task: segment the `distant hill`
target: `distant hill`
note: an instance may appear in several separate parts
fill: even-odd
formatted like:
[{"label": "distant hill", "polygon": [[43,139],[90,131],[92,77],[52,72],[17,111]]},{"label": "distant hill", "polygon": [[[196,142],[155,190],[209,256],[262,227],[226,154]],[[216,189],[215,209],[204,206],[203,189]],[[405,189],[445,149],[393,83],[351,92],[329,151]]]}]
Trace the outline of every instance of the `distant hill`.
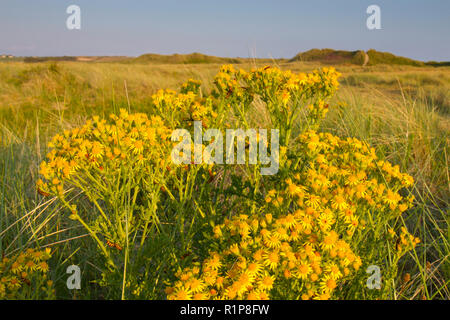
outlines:
[{"label": "distant hill", "polygon": [[60,56],[58,57],[26,57],[22,60],[25,62],[28,63],[34,63],[50,61],[77,61],[77,59],[76,57],[68,56]]},{"label": "distant hill", "polygon": [[311,61],[335,65],[341,64],[360,65],[378,65],[382,64],[393,65],[427,66],[433,66],[437,67],[442,66],[449,66],[450,62],[423,62],[404,57],[398,56],[388,52],[382,52],[371,49],[366,52],[361,50],[355,51],[351,51],[328,49],[311,49],[311,50],[297,54],[296,56],[289,60],[289,62],[302,61]]},{"label": "distant hill", "polygon": [[430,62],[425,62],[425,65],[429,66],[440,67],[446,66],[450,66],[450,61],[439,62],[433,61],[428,61]]},{"label": "distant hill", "polygon": [[53,62],[66,61],[95,62],[115,62],[127,59],[130,57],[120,56],[56,56],[52,57],[51,55],[46,57],[24,57],[23,60],[24,62],[29,63],[47,62],[48,61]]},{"label": "distant hill", "polygon": [[425,64],[424,62],[415,60],[409,58],[398,56],[388,52],[382,52],[371,49],[371,50],[367,51],[367,55],[369,56],[369,60],[368,65],[386,64],[391,65],[403,65],[420,66],[424,66]]},{"label": "distant hill", "polygon": [[[51,62],[66,61],[95,62],[120,62],[125,63],[154,64],[209,64],[207,63],[216,64],[237,64],[246,62],[253,59],[245,58],[231,58],[211,56],[199,53],[166,55],[149,53],[136,57],[114,56],[70,56],[48,57],[27,57],[23,58],[23,62],[31,63],[51,61]],[[264,62],[270,63],[274,60],[269,59],[254,59],[264,64]],[[285,61],[285,59],[279,59],[276,61]]]},{"label": "distant hill", "polygon": [[225,58],[207,55],[199,53],[193,53],[189,54],[175,54],[171,55],[149,54],[145,54],[140,56],[136,58],[131,58],[126,62],[139,63],[148,63],[171,64],[191,64],[214,63],[224,63],[235,64],[242,63],[244,59],[240,58]]},{"label": "distant hill", "polygon": [[236,64],[253,62],[270,64],[274,62],[278,63],[295,62],[313,62],[331,65],[353,65],[368,66],[384,64],[391,65],[430,66],[437,67],[450,66],[450,62],[424,62],[404,57],[398,56],[388,52],[382,52],[371,49],[366,52],[362,50],[352,51],[327,49],[312,49],[298,54],[290,59],[232,58],[212,56],[199,53],[166,55],[149,53],[136,57],[114,56],[70,56],[48,57],[25,57],[20,59],[27,63],[53,61],[104,62],[110,62],[146,64]]},{"label": "distant hill", "polygon": [[350,64],[363,65],[365,61],[365,52],[360,50],[358,51],[351,51],[328,49],[312,49],[305,52],[301,52],[288,61],[291,62],[299,61],[312,62],[319,62],[327,64]]}]

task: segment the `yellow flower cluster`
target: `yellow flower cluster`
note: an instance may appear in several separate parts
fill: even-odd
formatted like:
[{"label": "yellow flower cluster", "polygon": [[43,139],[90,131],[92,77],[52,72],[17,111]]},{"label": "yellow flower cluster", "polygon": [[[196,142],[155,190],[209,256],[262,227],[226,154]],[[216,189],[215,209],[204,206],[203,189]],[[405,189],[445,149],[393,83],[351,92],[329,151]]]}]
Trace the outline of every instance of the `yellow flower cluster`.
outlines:
[{"label": "yellow flower cluster", "polygon": [[[290,160],[289,177],[275,189],[268,191],[265,197],[266,204],[259,209],[264,215],[240,215],[214,227],[213,232],[217,241],[230,244],[221,251],[213,252],[203,263],[202,270],[197,265],[178,273],[178,281],[167,289],[169,299],[261,299],[277,297],[284,299],[330,299],[336,287],[352,277],[372,252],[367,248],[368,244],[364,239],[380,226],[399,216],[411,206],[412,198],[404,199],[398,192],[401,188],[411,186],[413,181],[409,175],[400,173],[398,166],[392,166],[387,162],[378,160],[374,149],[354,138],[341,139],[328,133],[318,133],[314,131],[308,131],[298,137],[297,162]],[[399,257],[420,242],[402,228],[396,249]],[[395,231],[389,230],[390,238],[396,238]],[[381,234],[377,240],[386,243],[385,237]],[[378,245],[374,238],[372,246]]]},{"label": "yellow flower cluster", "polygon": [[237,102],[242,102],[246,99],[248,104],[253,100],[253,96],[248,87],[244,87],[240,82],[243,77],[247,75],[247,72],[241,69],[236,71],[232,65],[225,65],[220,68],[219,73],[215,76],[214,81],[219,95],[226,100],[228,105],[232,105]]},{"label": "yellow flower cluster", "polygon": [[186,94],[189,92],[193,92],[194,94],[198,94],[200,91],[200,89],[202,82],[198,80],[192,79],[188,79],[188,81],[182,84],[180,92]]},{"label": "yellow flower cluster", "polygon": [[170,150],[170,137],[171,131],[164,124],[163,120],[157,116],[149,117],[142,113],[130,114],[122,108],[119,115],[112,114],[108,121],[95,116],[93,120],[89,120],[82,127],[64,131],[62,135],[56,135],[48,145],[51,150],[47,155],[47,160],[41,163],[39,172],[45,180],[39,180],[37,184],[38,190],[45,195],[49,194],[62,195],[65,182],[82,179],[90,180],[83,175],[107,177],[109,173],[115,176],[126,163],[126,166],[146,168],[150,171],[153,166],[164,168],[172,163],[166,150]]},{"label": "yellow flower cluster", "polygon": [[[147,241],[158,241],[157,232],[166,232],[178,240],[163,263],[178,271],[174,282],[167,284],[166,293],[169,299],[319,299],[343,298],[346,285],[351,283],[352,290],[364,291],[365,266],[379,262],[385,269],[385,275],[393,283],[398,259],[420,242],[398,223],[402,214],[412,206],[414,198],[404,193],[404,189],[414,185],[412,177],[400,171],[400,167],[378,158],[374,148],[356,138],[340,138],[331,134],[316,131],[319,123],[329,109],[327,100],[337,91],[339,74],[334,68],[325,68],[308,73],[298,73],[267,67],[246,71],[228,65],[222,67],[214,80],[216,88],[212,94],[204,96],[200,90],[201,82],[190,79],[178,91],[160,90],[152,96],[155,115],[131,114],[124,110],[106,120],[95,117],[84,125],[55,136],[49,144],[51,150],[40,167],[42,178],[37,184],[40,194],[58,196],[97,243],[112,270],[121,270],[123,251],[129,264],[149,259],[141,256]],[[271,121],[269,126],[280,131],[279,170],[275,176],[262,176],[250,166],[240,166],[238,170],[223,170],[218,177],[222,180],[220,188],[213,182],[218,171],[214,165],[187,165],[175,167],[170,158],[173,143],[170,138],[173,128],[192,128],[193,121],[200,120],[204,127],[222,128],[223,121],[236,120],[248,128],[247,111],[256,98],[264,103]],[[86,223],[63,197],[70,186],[78,189],[91,201],[99,215],[88,215]],[[194,263],[173,259],[173,252],[196,246]],[[103,281],[107,286],[123,276],[120,272]],[[130,275],[129,283],[138,284],[138,276]],[[228,220],[216,214],[220,211],[228,215]],[[160,216],[167,222],[160,228]],[[141,285],[139,293],[149,289]]]},{"label": "yellow flower cluster", "polygon": [[177,274],[179,280],[173,286],[166,289],[169,299],[268,299],[277,293],[286,298],[286,294],[292,294],[290,298],[315,299],[329,299],[335,288],[354,270],[358,270],[361,265],[361,259],[353,253],[348,243],[340,239],[335,231],[311,232],[311,227],[304,224],[304,215],[299,211],[275,218],[270,213],[262,217],[254,217],[246,215],[239,215],[214,228],[215,239],[231,239],[232,244],[219,253],[213,252],[203,263],[201,271],[199,267],[187,268]]},{"label": "yellow flower cluster", "polygon": [[285,71],[269,66],[257,69],[253,69],[247,73],[245,70],[235,70],[232,65],[224,65],[214,79],[218,92],[232,101],[232,97],[242,99],[247,95],[259,95],[264,102],[279,103],[285,107],[291,99],[307,99],[318,96],[322,99],[333,95],[338,88],[339,84],[338,79],[341,74],[332,67],[314,71],[311,73],[302,73],[296,74],[289,70]]},{"label": "yellow flower cluster", "polygon": [[[420,239],[410,234],[405,227],[401,227],[401,231],[400,235],[397,239],[397,248],[396,246],[397,251],[401,253],[405,253],[410,250],[412,250],[419,242],[420,244]],[[396,236],[394,234],[391,229],[392,236]]]},{"label": "yellow flower cluster", "polygon": [[[327,208],[341,214],[342,221],[346,221],[349,232],[359,226],[363,217],[355,217],[355,213],[367,212],[367,210],[356,210],[360,207],[365,208],[374,207],[379,212],[392,216],[398,216],[412,205],[413,197],[405,199],[397,192],[404,187],[410,187],[413,183],[412,177],[399,171],[399,167],[377,158],[374,148],[370,148],[366,143],[354,138],[341,139],[328,133],[318,133],[314,131],[307,131],[298,137],[298,143],[296,153],[304,155],[307,160],[308,167],[304,169],[305,159],[293,164],[291,160],[293,178],[286,181],[288,189],[280,195],[293,197],[299,206],[315,210]],[[270,202],[271,196],[267,196],[266,201]]]},{"label": "yellow flower cluster", "polygon": [[52,286],[53,284],[51,280],[46,281],[46,274],[50,268],[46,262],[51,256],[49,248],[40,251],[30,248],[25,251],[18,254],[11,258],[3,258],[0,262],[0,299],[25,299],[24,291],[31,286],[33,286],[35,290],[39,290],[36,281],[41,281],[45,280],[45,284],[41,288],[45,290],[50,294],[53,292]]},{"label": "yellow flower cluster", "polygon": [[236,114],[240,116],[241,120],[246,123],[245,119],[248,108],[257,95],[264,102],[271,120],[273,127],[280,129],[281,144],[287,146],[290,140],[290,134],[295,122],[299,118],[300,114],[304,114],[308,126],[317,126],[319,122],[328,112],[328,106],[326,102],[335,92],[339,86],[338,78],[342,75],[332,67],[315,70],[311,73],[294,73],[289,70],[285,71],[270,66],[257,69],[253,69],[248,72],[244,70],[235,70],[232,65],[224,65],[214,80],[217,90],[216,95],[226,102],[228,106],[234,108]]},{"label": "yellow flower cluster", "polygon": [[254,91],[266,100],[270,100],[273,93],[278,93],[277,98],[286,101],[292,95],[304,95],[307,99],[317,95],[322,95],[322,97],[331,96],[338,88],[339,84],[337,79],[341,76],[334,68],[323,68],[320,70],[315,70],[311,73],[302,73],[296,74],[289,70],[283,71],[277,68],[269,67],[254,70],[248,74],[244,74],[243,79],[252,87]]},{"label": "yellow flower cluster", "polygon": [[194,82],[191,80],[184,84],[180,94],[172,90],[158,90],[157,93],[152,96],[153,102],[159,115],[166,120],[171,128],[179,128],[181,124],[184,127],[188,127],[192,126],[192,121],[202,121],[204,126],[209,126],[211,121],[217,117],[217,113],[213,111],[212,98],[202,98],[198,96],[200,82]]}]

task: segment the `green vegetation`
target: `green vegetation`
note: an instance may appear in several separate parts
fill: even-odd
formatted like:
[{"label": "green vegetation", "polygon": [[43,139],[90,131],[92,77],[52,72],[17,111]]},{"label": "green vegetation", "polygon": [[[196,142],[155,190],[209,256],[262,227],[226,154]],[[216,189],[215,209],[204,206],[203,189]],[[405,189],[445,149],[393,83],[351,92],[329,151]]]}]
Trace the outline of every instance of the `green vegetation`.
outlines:
[{"label": "green vegetation", "polygon": [[[366,52],[362,50],[352,51],[328,49],[310,49],[312,50],[300,53],[290,59],[232,58],[228,58],[212,56],[199,53],[166,55],[156,54],[144,54],[138,57],[132,58],[120,56],[76,57],[65,56],[61,57],[39,57],[11,58],[15,61],[23,61],[28,63],[47,62],[77,61],[82,62],[117,62],[131,64],[237,64],[262,63],[266,64],[275,63],[279,64],[289,62],[311,62],[320,63],[326,65],[351,65],[364,66],[368,65],[372,66],[377,65],[402,65],[422,67],[426,66],[437,67],[449,66],[450,62],[424,62],[402,57],[386,52],[380,52],[372,49]],[[4,61],[12,60],[10,58],[5,58]]]},{"label": "green vegetation", "polygon": [[196,64],[213,63],[220,64],[233,63],[231,64],[241,63],[242,59],[236,58],[224,58],[206,55],[199,53],[194,53],[190,54],[177,54],[169,55],[149,54],[145,54],[138,57],[128,60],[128,62],[133,63],[143,63],[166,64]]},{"label": "green vegetation", "polygon": [[311,49],[311,50],[304,52],[298,54],[290,60],[290,62],[301,61],[308,62],[306,61],[320,62],[333,65],[342,64],[350,64],[363,65],[365,59],[365,55],[364,51],[347,51],[343,50],[323,49]]},{"label": "green vegetation", "polygon": [[[125,58],[114,61],[101,60],[88,63],[71,61],[26,63],[14,61],[0,61],[0,255],[11,256],[28,247],[51,247],[53,254],[48,263],[51,267],[48,276],[54,282],[57,298],[105,298],[102,288],[86,279],[98,279],[100,275],[94,243],[78,225],[67,218],[67,212],[51,198],[45,198],[38,194],[35,187],[38,176],[38,167],[48,150],[47,144],[54,134],[79,126],[94,115],[105,117],[121,108],[136,112],[152,113],[155,109],[151,97],[159,88],[176,89],[189,78],[203,80],[202,91],[211,92],[213,78],[222,63],[232,62],[247,70],[268,63],[261,60],[217,58],[199,54],[170,56],[146,55],[132,59]],[[449,299],[450,266],[449,261],[449,210],[450,188],[449,171],[450,95],[450,68],[441,63],[426,64],[369,49],[369,64],[361,68],[362,51],[351,52],[312,51],[297,56],[290,63],[280,59],[270,62],[286,70],[309,72],[324,63],[336,64],[338,71],[342,73],[341,88],[332,102],[340,107],[331,109],[320,129],[343,137],[356,137],[374,146],[378,155],[399,166],[401,171],[410,174],[416,182],[414,192],[416,199],[413,207],[407,211],[405,221],[411,233],[422,240],[415,249],[402,258],[395,287],[396,299]],[[83,270],[83,295],[67,290],[65,269],[72,264],[78,264]],[[264,120],[257,103],[253,107],[254,123]],[[77,210],[92,210],[87,204]]]},{"label": "green vegetation", "polygon": [[367,51],[367,53],[369,57],[369,65],[385,64],[392,65],[403,65],[420,66],[424,66],[425,64],[424,62],[418,61],[411,59],[403,57],[397,56],[393,54],[386,52],[381,52],[371,49],[371,50]]},{"label": "green vegetation", "polygon": [[319,62],[324,64],[339,65],[345,64],[348,65],[368,65],[372,66],[377,65],[404,65],[420,67],[425,66],[431,66],[436,67],[449,66],[449,62],[433,62],[435,61],[425,62],[419,61],[395,55],[391,53],[377,51],[372,49],[365,52],[361,50],[355,51],[351,51],[328,49],[311,49],[311,50],[297,54],[296,56],[289,60],[289,62],[301,61],[306,62]]}]

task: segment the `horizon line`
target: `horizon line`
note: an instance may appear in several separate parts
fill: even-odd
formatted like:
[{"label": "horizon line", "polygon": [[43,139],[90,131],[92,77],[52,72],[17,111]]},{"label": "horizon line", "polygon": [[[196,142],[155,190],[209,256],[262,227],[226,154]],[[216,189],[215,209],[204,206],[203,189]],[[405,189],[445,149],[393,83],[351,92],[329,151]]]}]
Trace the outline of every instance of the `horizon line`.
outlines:
[{"label": "horizon line", "polygon": [[118,57],[137,58],[146,55],[151,54],[163,56],[184,55],[200,54],[206,56],[219,58],[238,59],[258,59],[285,60],[289,60],[294,58],[299,54],[307,52],[313,50],[323,50],[330,49],[336,51],[345,51],[352,52],[363,51],[366,53],[370,50],[374,50],[379,52],[392,54],[398,57],[407,58],[415,61],[426,62],[450,62],[450,60],[426,60],[416,59],[405,56],[398,55],[392,52],[388,51],[380,51],[375,49],[363,50],[362,49],[356,50],[337,49],[329,48],[312,48],[305,51],[300,51],[292,57],[281,57],[277,58],[271,57],[262,57],[246,56],[248,57],[240,56],[223,56],[208,54],[196,51],[188,53],[166,53],[148,52],[135,55],[108,54],[90,55],[83,55],[85,54],[76,55],[15,55],[8,53],[0,52],[0,56],[11,56],[15,58],[49,58],[53,57],[57,58],[66,57]]}]

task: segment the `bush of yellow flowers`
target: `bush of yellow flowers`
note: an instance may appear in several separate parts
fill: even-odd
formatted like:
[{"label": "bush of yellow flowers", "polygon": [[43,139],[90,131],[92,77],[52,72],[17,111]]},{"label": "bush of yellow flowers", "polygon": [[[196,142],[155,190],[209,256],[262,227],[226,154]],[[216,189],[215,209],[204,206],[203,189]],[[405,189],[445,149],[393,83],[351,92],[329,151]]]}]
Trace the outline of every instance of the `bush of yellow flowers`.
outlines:
[{"label": "bush of yellow flowers", "polygon": [[[412,206],[413,200],[407,190],[414,183],[410,176],[399,171],[399,167],[378,158],[374,149],[362,141],[349,137],[338,137],[320,130],[320,122],[330,108],[329,102],[338,88],[339,73],[332,67],[307,73],[298,73],[267,67],[245,71],[227,65],[222,67],[214,79],[215,88],[208,95],[201,91],[201,82],[192,79],[182,85],[180,91],[160,90],[152,96],[154,108],[146,113],[130,113],[123,110],[107,119],[95,117],[80,128],[74,128],[54,137],[46,160],[40,166],[41,177],[36,188],[44,195],[56,195],[67,209],[69,217],[82,225],[95,241],[105,266],[99,283],[108,288],[111,297],[154,299],[369,299],[391,297],[399,259],[419,242],[402,224],[402,215]],[[250,128],[252,111],[256,103],[264,106],[270,121],[264,125],[269,129],[278,129],[280,133],[280,156],[279,173],[263,177],[258,169],[261,165],[193,164],[173,164],[170,157],[174,143],[171,139],[171,132],[179,127],[193,132],[193,121],[202,121],[203,128]],[[368,289],[366,268],[371,265],[380,266],[383,286],[378,290]],[[87,202],[92,210],[80,210]]]}]

